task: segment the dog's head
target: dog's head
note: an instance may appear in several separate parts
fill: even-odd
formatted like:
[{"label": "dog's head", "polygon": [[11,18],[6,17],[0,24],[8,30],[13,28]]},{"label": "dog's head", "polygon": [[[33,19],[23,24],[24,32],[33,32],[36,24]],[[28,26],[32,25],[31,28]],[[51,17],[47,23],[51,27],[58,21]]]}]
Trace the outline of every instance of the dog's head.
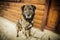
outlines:
[{"label": "dog's head", "polygon": [[30,19],[28,20],[33,19],[35,12],[36,7],[33,5],[23,5],[22,8],[22,14],[25,19]]}]

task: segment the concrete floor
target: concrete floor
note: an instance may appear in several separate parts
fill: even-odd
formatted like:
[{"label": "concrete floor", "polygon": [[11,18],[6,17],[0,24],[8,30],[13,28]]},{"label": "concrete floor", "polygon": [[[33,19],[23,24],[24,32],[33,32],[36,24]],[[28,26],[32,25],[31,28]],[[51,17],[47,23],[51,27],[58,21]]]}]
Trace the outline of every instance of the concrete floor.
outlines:
[{"label": "concrete floor", "polygon": [[59,35],[47,30],[44,30],[43,32],[38,29],[33,27],[31,30],[31,34],[32,36],[27,39],[25,37],[23,33],[21,32],[19,32],[19,37],[16,37],[16,33],[17,35],[16,30],[16,23],[14,23],[9,20],[2,17],[0,17],[0,40],[60,40],[60,35]]}]

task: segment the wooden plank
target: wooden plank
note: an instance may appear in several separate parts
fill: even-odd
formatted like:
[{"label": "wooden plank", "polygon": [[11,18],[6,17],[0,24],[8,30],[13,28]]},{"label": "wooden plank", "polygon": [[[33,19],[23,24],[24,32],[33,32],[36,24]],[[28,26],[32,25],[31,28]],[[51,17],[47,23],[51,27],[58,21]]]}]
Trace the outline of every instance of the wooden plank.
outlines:
[{"label": "wooden plank", "polygon": [[41,30],[43,31],[45,28],[48,20],[47,20],[49,12],[50,6],[50,0],[45,0],[47,1],[45,7],[45,11],[42,21],[42,25]]},{"label": "wooden plank", "polygon": [[34,19],[41,20],[42,20],[42,17],[44,16],[36,15],[35,14]]},{"label": "wooden plank", "polygon": [[47,25],[47,28],[51,27],[50,28],[49,30],[53,30],[54,31],[57,24],[58,17],[58,13],[56,9],[55,10],[54,1],[52,1],[51,6],[49,13]]},{"label": "wooden plank", "polygon": [[21,16],[17,13],[11,13],[13,12],[3,10],[4,14],[3,15],[7,14],[5,15],[11,15],[17,18],[19,18]]},{"label": "wooden plank", "polygon": [[45,4],[45,1],[47,0],[24,0],[24,3],[28,3],[39,4]]},{"label": "wooden plank", "polygon": [[[58,15],[56,11],[53,11],[51,8],[50,12],[49,17],[47,24],[47,26],[48,26],[54,29],[56,25],[57,19],[58,16],[56,15]],[[53,12],[54,12],[54,13],[53,14]]]},{"label": "wooden plank", "polygon": [[41,25],[36,23],[34,23],[34,27],[39,28],[40,30],[41,26]]},{"label": "wooden plank", "polygon": [[[17,10],[20,10],[23,5],[20,4],[20,6],[14,5],[16,6],[12,5],[6,7]],[[44,6],[46,5],[42,5],[38,6],[37,4],[36,9],[39,10],[45,10]]]},{"label": "wooden plank", "polygon": [[34,19],[34,22],[38,24],[41,24],[43,22],[40,20]]},{"label": "wooden plank", "polygon": [[[8,6],[13,7],[18,7],[20,10],[21,6],[28,4],[30,3],[12,3],[14,2],[10,3],[8,2],[9,5],[5,5],[7,6],[10,7]],[[45,10],[45,5],[43,5],[31,4],[36,6],[36,9],[43,10]],[[3,4],[1,5],[0,6],[5,6]]]},{"label": "wooden plank", "polygon": [[[8,11],[15,13],[19,13],[17,14],[23,13],[19,10],[20,11],[12,9],[9,8],[5,10]],[[44,11],[38,10],[36,10],[35,13],[39,15],[43,15],[44,13]]]}]

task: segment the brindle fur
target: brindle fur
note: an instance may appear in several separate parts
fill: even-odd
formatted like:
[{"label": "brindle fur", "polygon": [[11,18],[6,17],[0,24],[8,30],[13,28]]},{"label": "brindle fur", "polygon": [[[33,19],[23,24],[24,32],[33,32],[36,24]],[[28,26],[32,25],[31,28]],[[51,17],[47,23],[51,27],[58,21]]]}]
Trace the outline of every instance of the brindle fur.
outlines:
[{"label": "brindle fur", "polygon": [[22,8],[22,14],[21,19],[18,20],[17,27],[17,38],[19,36],[18,32],[19,34],[19,31],[23,31],[23,33],[24,33],[26,37],[28,37],[32,34],[30,34],[30,30],[33,26],[33,20],[35,13],[35,11],[36,7],[32,5],[23,5]]}]

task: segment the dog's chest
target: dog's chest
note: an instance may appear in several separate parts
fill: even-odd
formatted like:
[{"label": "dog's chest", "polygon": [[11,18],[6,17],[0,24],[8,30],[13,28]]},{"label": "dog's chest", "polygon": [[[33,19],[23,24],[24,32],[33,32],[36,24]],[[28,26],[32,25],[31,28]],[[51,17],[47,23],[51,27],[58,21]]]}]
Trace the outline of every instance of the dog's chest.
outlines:
[{"label": "dog's chest", "polygon": [[20,19],[19,22],[23,28],[24,27],[25,27],[29,25],[29,24],[30,23],[25,20]]}]

